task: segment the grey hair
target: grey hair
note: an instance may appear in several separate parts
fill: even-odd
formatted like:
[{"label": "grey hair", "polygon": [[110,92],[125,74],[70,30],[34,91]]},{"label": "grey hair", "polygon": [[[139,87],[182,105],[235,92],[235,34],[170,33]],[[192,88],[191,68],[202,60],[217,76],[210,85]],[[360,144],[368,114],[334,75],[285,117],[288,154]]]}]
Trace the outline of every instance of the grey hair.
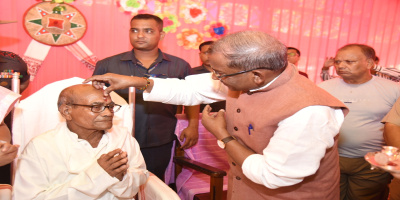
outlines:
[{"label": "grey hair", "polygon": [[280,70],[286,67],[288,63],[287,58],[287,47],[274,37],[264,32],[251,30],[252,31],[242,31],[227,35],[214,43],[211,49],[211,53],[220,53],[228,59],[228,67],[243,70],[249,70],[259,68],[263,68],[275,71]]}]

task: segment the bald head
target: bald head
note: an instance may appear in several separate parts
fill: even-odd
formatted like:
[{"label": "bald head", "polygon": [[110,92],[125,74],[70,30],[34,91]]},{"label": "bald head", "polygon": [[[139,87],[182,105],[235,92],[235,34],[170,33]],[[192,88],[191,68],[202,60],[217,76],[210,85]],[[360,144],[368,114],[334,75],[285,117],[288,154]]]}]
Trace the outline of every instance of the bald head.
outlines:
[{"label": "bald head", "polygon": [[58,101],[58,107],[59,109],[61,105],[66,104],[73,104],[80,101],[80,100],[85,99],[88,94],[93,94],[97,93],[103,95],[103,90],[99,90],[94,88],[92,85],[88,84],[81,84],[77,85],[74,85],[66,88],[60,93]]}]

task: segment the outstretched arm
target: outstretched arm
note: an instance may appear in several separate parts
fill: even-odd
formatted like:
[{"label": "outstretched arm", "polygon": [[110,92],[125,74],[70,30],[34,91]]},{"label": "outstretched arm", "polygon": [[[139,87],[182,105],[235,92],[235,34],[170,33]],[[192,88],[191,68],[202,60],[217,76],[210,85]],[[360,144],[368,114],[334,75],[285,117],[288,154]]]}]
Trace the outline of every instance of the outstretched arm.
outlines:
[{"label": "outstretched arm", "polygon": [[85,80],[83,83],[87,83],[91,81],[92,81],[92,85],[97,89],[101,89],[106,85],[104,84],[108,84],[111,85],[104,90],[104,96],[108,96],[110,92],[115,90],[128,88],[129,87],[133,87],[142,88],[147,86],[147,87],[145,91],[147,92],[151,92],[154,83],[153,80],[149,79],[148,78],[149,84],[147,85],[147,80],[141,77],[129,76],[122,75],[110,73],[107,73],[103,75],[95,75]]},{"label": "outstretched arm", "polygon": [[[206,74],[189,75],[183,80],[175,78],[169,78],[165,79],[155,78],[149,79],[149,83],[143,95],[144,101],[153,101],[177,105],[184,105],[188,106],[197,105],[204,103],[207,104],[225,100],[229,89],[218,80],[213,80],[210,73],[204,73]],[[112,90],[121,89],[133,86],[133,87],[142,88],[147,85],[147,80],[140,77],[132,77],[108,73],[104,75],[96,75],[85,80],[84,83],[91,81],[95,88],[102,88],[107,83],[111,85],[105,90],[105,95],[108,95]]]}]

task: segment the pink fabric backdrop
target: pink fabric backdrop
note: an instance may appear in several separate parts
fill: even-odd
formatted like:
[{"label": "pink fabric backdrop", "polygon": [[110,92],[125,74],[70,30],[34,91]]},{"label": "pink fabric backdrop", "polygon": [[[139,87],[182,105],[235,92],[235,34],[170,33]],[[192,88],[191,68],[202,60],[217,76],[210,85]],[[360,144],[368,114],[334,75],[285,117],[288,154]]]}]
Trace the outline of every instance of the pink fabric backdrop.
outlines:
[{"label": "pink fabric backdrop", "polygon": [[[227,33],[253,28],[265,31],[277,37],[289,46],[298,47],[302,53],[299,69],[308,73],[311,80],[317,83],[321,81],[319,77],[319,72],[326,56],[334,56],[337,49],[348,43],[365,43],[375,48],[383,66],[400,68],[399,47],[400,23],[395,23],[400,21],[400,1],[394,0],[235,0],[147,0],[145,10],[149,13],[161,14],[168,13],[178,16],[180,25],[175,32],[169,32],[159,47],[166,52],[184,58],[194,67],[199,65],[198,50],[194,49],[187,49],[178,45],[177,35],[185,29],[194,29],[204,36],[203,40],[209,40],[214,39],[205,35],[204,27],[215,21],[224,21],[229,28]],[[88,25],[87,33],[82,40],[91,51],[100,59],[131,49],[128,36],[129,24],[132,14],[120,11],[116,0],[78,0],[72,4],[85,15]],[[51,82],[76,76],[84,78],[93,74],[67,50],[62,47],[52,47],[48,55],[34,80],[23,94],[23,99]],[[25,52],[31,39],[24,30],[22,24],[23,15],[27,9],[39,1],[33,0],[0,0],[0,20],[17,20],[17,23],[0,25],[0,49],[14,52],[22,56]],[[185,6],[190,4],[195,1],[207,9],[207,17],[198,24],[186,22],[181,15]]]}]

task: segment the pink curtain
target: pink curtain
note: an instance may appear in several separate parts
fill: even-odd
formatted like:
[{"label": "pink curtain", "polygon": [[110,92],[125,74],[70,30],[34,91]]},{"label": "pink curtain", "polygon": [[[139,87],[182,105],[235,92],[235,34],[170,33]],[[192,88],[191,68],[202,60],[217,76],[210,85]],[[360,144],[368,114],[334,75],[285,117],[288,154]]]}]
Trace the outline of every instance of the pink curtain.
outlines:
[{"label": "pink curtain", "polygon": [[[249,29],[259,29],[274,35],[287,45],[299,48],[302,54],[299,64],[299,70],[307,72],[311,80],[317,83],[321,82],[319,74],[326,56],[335,56],[335,51],[340,47],[348,43],[363,43],[374,47],[381,60],[380,65],[387,67],[393,67],[400,68],[399,47],[400,23],[395,23],[400,21],[400,1],[395,0],[230,0],[132,0],[143,4],[140,12],[152,13],[162,16],[170,16],[168,23],[173,23],[177,27],[172,26],[160,47],[165,52],[184,58],[194,67],[200,65],[197,47],[199,42],[218,39],[218,34],[213,36],[212,27],[224,27],[226,33]],[[86,18],[88,26],[86,34],[81,41],[100,59],[108,57],[131,49],[128,36],[129,23],[133,13],[125,11],[120,7],[121,0],[78,0],[71,4],[81,11]],[[59,80],[76,76],[85,78],[93,74],[66,49],[62,47],[52,47],[36,76],[26,91],[22,94],[23,98],[28,96],[47,84]],[[14,52],[22,56],[32,40],[23,27],[23,16],[26,10],[39,1],[33,0],[5,0],[0,3],[0,20],[17,20],[17,23],[0,25],[0,49]],[[200,15],[199,9],[206,13],[205,17],[196,21],[190,21],[186,11],[194,5],[198,9],[191,13],[192,17]],[[194,35],[197,39],[189,36]]]}]

